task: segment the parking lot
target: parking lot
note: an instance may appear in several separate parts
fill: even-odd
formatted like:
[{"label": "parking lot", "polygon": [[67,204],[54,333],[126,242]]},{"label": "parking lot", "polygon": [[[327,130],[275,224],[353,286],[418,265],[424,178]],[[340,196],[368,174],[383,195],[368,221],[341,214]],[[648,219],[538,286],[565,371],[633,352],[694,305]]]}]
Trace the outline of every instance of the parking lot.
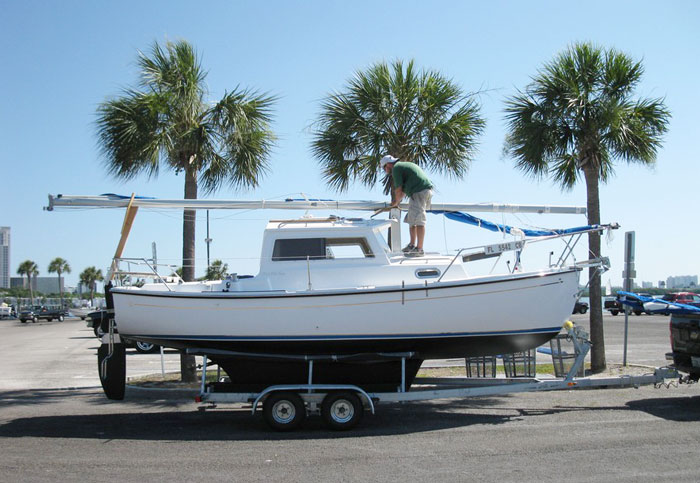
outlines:
[{"label": "parking lot", "polygon": [[[700,389],[698,385],[663,388],[615,389],[518,394],[505,396],[380,405],[375,416],[368,414],[358,428],[348,433],[328,432],[318,418],[310,418],[302,430],[290,434],[271,433],[260,416],[251,417],[249,407],[231,406],[200,413],[190,394],[128,388],[124,402],[108,401],[102,394],[96,372],[96,339],[82,321],[68,318],[65,322],[22,324],[15,320],[0,320],[0,363],[0,481],[65,481],[79,479],[90,481],[210,479],[216,481],[404,481],[521,481],[566,479],[570,481],[697,481],[696,461],[700,443]],[[630,316],[628,361],[637,366],[665,365],[664,353],[669,350],[667,317],[658,316]],[[622,362],[623,316],[605,316],[607,362]],[[126,360],[128,377],[161,371],[159,355],[142,355],[130,350]],[[167,352],[165,358],[165,371],[176,371],[180,365],[177,353]],[[571,318],[585,327],[587,316],[576,315]]]}]

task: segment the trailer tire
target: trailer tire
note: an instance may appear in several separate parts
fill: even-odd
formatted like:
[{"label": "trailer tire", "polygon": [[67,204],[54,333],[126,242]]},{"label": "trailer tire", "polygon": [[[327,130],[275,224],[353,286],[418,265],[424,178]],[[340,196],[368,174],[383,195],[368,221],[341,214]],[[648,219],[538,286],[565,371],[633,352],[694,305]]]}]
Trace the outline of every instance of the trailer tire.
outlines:
[{"label": "trailer tire", "polygon": [[97,323],[93,328],[94,335],[101,340],[102,336],[106,333],[102,330],[101,325],[101,324]]},{"label": "trailer tire", "polygon": [[321,412],[323,418],[326,424],[330,429],[342,431],[354,428],[361,420],[364,412],[364,408],[360,399],[354,392],[348,391],[331,392],[325,397],[322,403]]},{"label": "trailer tire", "polygon": [[618,310],[611,310],[610,312],[613,316],[617,316],[619,312]]},{"label": "trailer tire", "polygon": [[302,423],[306,416],[306,410],[304,402],[298,394],[291,392],[275,392],[267,397],[263,404],[263,414],[266,421],[271,428],[278,431],[291,431],[297,429]]},{"label": "trailer tire", "polygon": [[33,316],[31,320],[32,320],[32,323],[36,323],[38,320],[39,319],[35,316]]},{"label": "trailer tire", "polygon": [[57,319],[59,322],[63,322],[64,321],[64,317],[63,315],[59,315]]},{"label": "trailer tire", "polygon": [[21,324],[22,323],[26,323],[28,321],[25,319],[20,319]]},{"label": "trailer tire", "polygon": [[101,344],[98,350],[98,372],[103,390],[107,398],[114,400],[123,400],[125,392],[126,372],[126,355],[123,343],[117,343],[113,345],[114,352],[111,358],[106,361],[106,374],[103,375],[101,369],[102,361],[109,355],[109,344]]}]

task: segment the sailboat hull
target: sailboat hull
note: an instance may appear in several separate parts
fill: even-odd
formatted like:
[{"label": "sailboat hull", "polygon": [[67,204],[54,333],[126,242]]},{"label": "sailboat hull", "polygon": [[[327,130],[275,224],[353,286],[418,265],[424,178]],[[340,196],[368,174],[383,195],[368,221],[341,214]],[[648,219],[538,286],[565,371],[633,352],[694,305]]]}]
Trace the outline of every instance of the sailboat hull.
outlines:
[{"label": "sailboat hull", "polygon": [[438,283],[417,287],[290,293],[219,293],[158,292],[127,288],[113,288],[116,322],[121,334],[131,339],[147,341],[168,347],[225,350],[246,353],[291,354],[354,354],[388,352],[412,352],[416,358],[423,359],[501,354],[527,350],[541,345],[556,335],[571,312],[578,287],[578,270],[571,269],[470,280],[463,282]]}]

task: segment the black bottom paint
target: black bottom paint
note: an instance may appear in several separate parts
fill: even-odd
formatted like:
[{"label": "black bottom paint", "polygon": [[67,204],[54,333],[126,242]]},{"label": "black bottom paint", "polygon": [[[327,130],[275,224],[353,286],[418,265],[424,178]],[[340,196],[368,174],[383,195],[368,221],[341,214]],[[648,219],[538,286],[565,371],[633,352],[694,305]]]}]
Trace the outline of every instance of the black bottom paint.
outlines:
[{"label": "black bottom paint", "polygon": [[156,337],[146,337],[122,334],[126,338],[142,341],[173,348],[214,349],[250,353],[304,355],[333,354],[341,355],[404,352],[413,352],[415,358],[430,359],[507,354],[532,349],[546,343],[558,334],[559,330],[543,332],[519,334],[447,337],[399,338],[385,339],[287,341],[231,340],[222,340],[172,339]]},{"label": "black bottom paint", "polygon": [[[214,384],[214,392],[258,392],[272,385],[287,384],[308,384],[309,364],[303,361],[267,361],[222,357],[211,357],[229,376],[231,382]],[[396,360],[341,362],[323,361],[315,361],[313,365],[313,374],[312,383],[317,384],[349,384],[356,385],[367,391],[397,391],[401,383],[401,360]],[[406,381],[406,390],[410,387],[423,361],[419,359],[407,359],[405,367]]]}]

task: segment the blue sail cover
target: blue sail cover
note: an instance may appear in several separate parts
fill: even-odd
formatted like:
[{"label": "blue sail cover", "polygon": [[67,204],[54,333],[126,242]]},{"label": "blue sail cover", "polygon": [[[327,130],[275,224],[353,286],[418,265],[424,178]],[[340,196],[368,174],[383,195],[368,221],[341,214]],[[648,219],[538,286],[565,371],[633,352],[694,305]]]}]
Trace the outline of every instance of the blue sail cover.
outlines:
[{"label": "blue sail cover", "polygon": [[[449,219],[469,224],[496,232],[517,235],[523,234],[529,237],[539,237],[555,235],[564,235],[580,233],[589,230],[597,228],[601,225],[589,225],[565,229],[558,229],[538,230],[519,228],[506,225],[498,224],[481,219],[467,213],[450,211],[432,210],[428,210],[429,213],[436,214],[442,214]],[[284,201],[309,201],[332,202],[337,201],[332,199],[310,198],[288,198]]]},{"label": "blue sail cover", "polygon": [[523,234],[529,237],[538,237],[554,235],[563,235],[580,233],[592,229],[598,228],[601,225],[590,225],[579,227],[564,229],[537,230],[518,228],[507,225],[498,224],[481,219],[469,214],[460,212],[453,212],[430,210],[429,213],[442,214],[449,219],[477,226],[491,231],[516,235]]}]

